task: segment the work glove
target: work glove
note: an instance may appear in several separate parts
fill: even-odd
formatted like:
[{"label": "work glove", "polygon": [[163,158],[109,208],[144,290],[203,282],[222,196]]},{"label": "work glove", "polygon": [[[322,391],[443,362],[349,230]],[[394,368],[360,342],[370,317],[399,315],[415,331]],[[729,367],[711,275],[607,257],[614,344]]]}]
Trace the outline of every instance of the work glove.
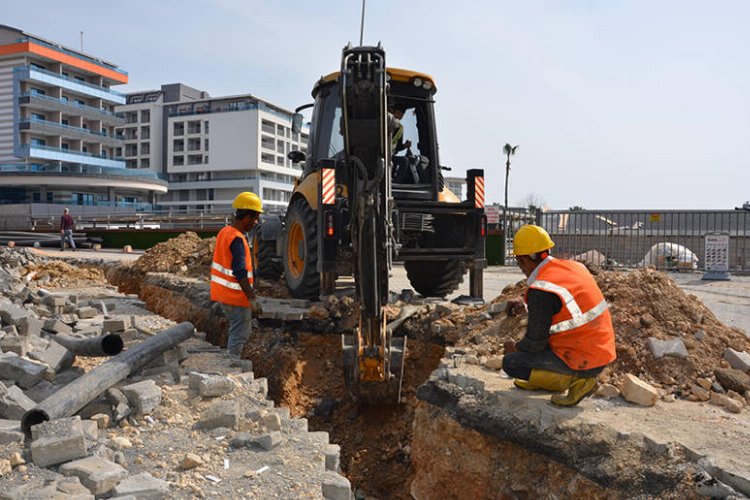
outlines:
[{"label": "work glove", "polygon": [[517,298],[515,299],[511,299],[507,301],[506,308],[506,313],[508,317],[513,317],[519,314],[525,310],[524,302],[522,298]]},{"label": "work glove", "polygon": [[259,317],[261,316],[263,311],[262,306],[258,300],[256,299],[249,299],[250,305],[252,312],[255,317]]}]

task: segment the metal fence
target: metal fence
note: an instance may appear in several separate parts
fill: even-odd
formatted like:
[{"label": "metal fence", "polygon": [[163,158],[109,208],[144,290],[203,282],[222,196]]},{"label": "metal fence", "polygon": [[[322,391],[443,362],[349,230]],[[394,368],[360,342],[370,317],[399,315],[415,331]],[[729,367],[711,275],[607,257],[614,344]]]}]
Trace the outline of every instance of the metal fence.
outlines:
[{"label": "metal fence", "polygon": [[554,211],[537,214],[537,223],[547,230],[555,242],[555,254],[564,257],[585,259],[605,267],[644,267],[652,265],[662,269],[706,270],[706,235],[723,234],[729,235],[728,261],[729,271],[748,271],[750,264],[750,211],[742,210],[706,211],[684,210],[652,210],[586,211]]}]

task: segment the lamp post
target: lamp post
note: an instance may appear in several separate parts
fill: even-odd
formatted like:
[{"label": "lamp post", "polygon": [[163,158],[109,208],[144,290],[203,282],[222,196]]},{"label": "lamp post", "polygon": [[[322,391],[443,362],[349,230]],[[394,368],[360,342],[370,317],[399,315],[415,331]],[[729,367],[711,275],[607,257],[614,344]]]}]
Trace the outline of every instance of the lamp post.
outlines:
[{"label": "lamp post", "polygon": [[504,246],[506,255],[503,256],[503,262],[505,265],[505,259],[507,255],[508,231],[507,208],[508,210],[508,186],[510,166],[511,165],[510,158],[512,156],[517,152],[518,145],[512,146],[507,142],[504,147],[504,153],[506,156],[506,164],[505,187],[504,197],[503,218],[503,236],[505,241]]}]

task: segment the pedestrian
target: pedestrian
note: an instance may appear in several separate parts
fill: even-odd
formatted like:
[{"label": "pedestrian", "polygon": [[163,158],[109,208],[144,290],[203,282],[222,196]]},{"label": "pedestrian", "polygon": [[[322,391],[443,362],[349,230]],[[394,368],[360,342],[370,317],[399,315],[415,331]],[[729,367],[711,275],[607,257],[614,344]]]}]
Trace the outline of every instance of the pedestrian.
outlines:
[{"label": "pedestrian", "polygon": [[261,200],[256,194],[249,192],[242,192],[234,200],[232,206],[235,211],[232,224],[223,228],[218,234],[211,268],[210,285],[210,299],[220,304],[229,322],[227,350],[230,355],[240,356],[244,346],[251,333],[253,313],[259,315],[263,311],[257,301],[253,286],[253,265],[246,233],[257,224],[259,216],[263,213]]},{"label": "pedestrian", "polygon": [[518,265],[527,277],[528,289],[523,298],[510,300],[506,310],[510,316],[528,308],[528,322],[524,338],[518,343],[506,342],[502,368],[508,375],[515,378],[515,387],[528,390],[546,390],[568,394],[553,394],[551,400],[554,405],[574,406],[597,389],[596,378],[608,364],[616,359],[614,330],[607,303],[593,277],[581,262],[552,258],[550,251],[554,244],[547,232],[539,226],[525,224],[514,234],[513,247]]},{"label": "pedestrian", "polygon": [[60,224],[61,230],[60,229],[61,239],[61,246],[60,251],[64,251],[66,240],[74,252],[76,251],[76,247],[75,242],[73,236],[74,222],[73,218],[70,214],[68,208],[64,208],[64,212],[61,218]]}]

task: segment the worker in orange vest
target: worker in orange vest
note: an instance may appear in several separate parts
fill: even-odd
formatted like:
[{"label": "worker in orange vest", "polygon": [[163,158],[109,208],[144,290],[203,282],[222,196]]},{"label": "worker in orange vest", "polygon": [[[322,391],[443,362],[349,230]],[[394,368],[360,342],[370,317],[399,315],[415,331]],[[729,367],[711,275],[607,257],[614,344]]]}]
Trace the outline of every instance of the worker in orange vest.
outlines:
[{"label": "worker in orange vest", "polygon": [[262,210],[262,202],[256,194],[249,192],[242,192],[234,199],[232,207],[235,211],[233,223],[223,228],[218,234],[211,268],[210,287],[211,300],[219,302],[229,322],[227,349],[230,355],[240,356],[244,346],[251,333],[253,312],[258,315],[263,311],[256,298],[253,287],[253,267],[250,250],[246,235],[257,223]]},{"label": "worker in orange vest", "polygon": [[607,365],[616,359],[614,331],[608,305],[593,277],[582,264],[574,261],[553,258],[549,253],[554,243],[543,228],[533,225],[524,225],[514,235],[513,245],[517,263],[527,277],[528,289],[523,298],[508,301],[507,312],[512,315],[528,307],[528,322],[525,337],[518,343],[506,342],[502,369],[515,380],[515,387],[528,390],[547,390],[564,394],[554,394],[551,399],[552,403],[563,406],[574,406],[597,389],[596,378]]}]

